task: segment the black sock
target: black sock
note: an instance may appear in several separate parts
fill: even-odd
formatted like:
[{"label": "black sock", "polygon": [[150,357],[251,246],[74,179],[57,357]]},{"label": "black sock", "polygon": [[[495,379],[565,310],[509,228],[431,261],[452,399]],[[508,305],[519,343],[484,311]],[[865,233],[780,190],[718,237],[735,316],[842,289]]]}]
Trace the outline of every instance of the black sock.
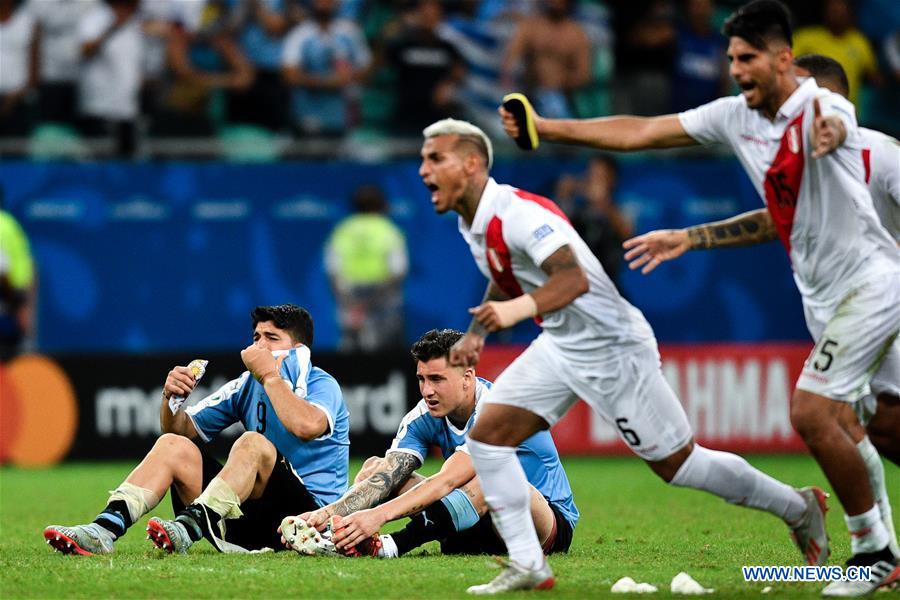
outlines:
[{"label": "black sock", "polygon": [[847,561],[847,566],[871,566],[880,561],[883,561],[896,564],[899,557],[894,557],[889,545],[876,552],[860,553],[853,556]]},{"label": "black sock", "polygon": [[398,554],[402,555],[427,542],[444,539],[457,532],[450,513],[446,506],[440,500],[426,507],[421,513],[411,518],[410,523],[401,531],[390,534],[397,546]]},{"label": "black sock", "polygon": [[122,536],[128,528],[133,524],[130,515],[127,505],[123,500],[112,500],[95,519],[93,522],[110,531],[116,539]]},{"label": "black sock", "polygon": [[177,515],[176,522],[182,523],[186,529],[189,537],[194,543],[210,533],[207,522],[207,516],[209,521],[209,525],[214,527],[218,524],[222,517],[216,512],[200,504],[195,503],[188,506]]}]

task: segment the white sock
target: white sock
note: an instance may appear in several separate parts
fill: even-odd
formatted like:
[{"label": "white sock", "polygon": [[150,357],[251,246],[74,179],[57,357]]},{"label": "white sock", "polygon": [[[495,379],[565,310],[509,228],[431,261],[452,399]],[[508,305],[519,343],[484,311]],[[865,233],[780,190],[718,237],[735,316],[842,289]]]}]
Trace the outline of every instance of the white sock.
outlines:
[{"label": "white sock", "polygon": [[396,544],[391,535],[387,534],[385,535],[379,535],[382,545],[378,552],[378,558],[399,558],[399,553]]},{"label": "white sock", "polygon": [[900,556],[900,548],[898,544],[892,518],[892,511],[886,489],[883,464],[880,456],[868,437],[864,437],[857,446],[866,466],[873,494],[889,537],[889,545],[892,552],[895,556]]},{"label": "white sock", "polygon": [[195,503],[202,504],[213,510],[222,517],[226,519],[236,519],[244,515],[240,509],[240,499],[238,496],[225,480],[216,475],[207,487],[195,501]]},{"label": "white sock", "polygon": [[160,499],[155,493],[148,489],[140,487],[125,480],[119,487],[114,490],[110,491],[110,496],[107,503],[117,500],[124,501],[128,509],[132,524],[136,522],[143,516],[159,504]]},{"label": "white sock", "polygon": [[527,569],[538,569],[545,561],[530,511],[530,489],[522,467],[516,455],[516,449],[512,447],[490,445],[468,439],[467,443],[494,525],[507,547],[510,560]]},{"label": "white sock", "polygon": [[881,518],[879,507],[876,503],[871,509],[864,513],[853,516],[845,516],[844,518],[851,535],[851,549],[853,555],[880,551],[888,545],[889,537]]},{"label": "white sock", "polygon": [[806,502],[796,490],[754,468],[744,459],[738,455],[708,449],[695,444],[692,452],[681,466],[672,480],[671,485],[704,490],[720,497],[731,503],[763,510],[773,514],[788,522],[796,522],[802,517],[806,509]]}]

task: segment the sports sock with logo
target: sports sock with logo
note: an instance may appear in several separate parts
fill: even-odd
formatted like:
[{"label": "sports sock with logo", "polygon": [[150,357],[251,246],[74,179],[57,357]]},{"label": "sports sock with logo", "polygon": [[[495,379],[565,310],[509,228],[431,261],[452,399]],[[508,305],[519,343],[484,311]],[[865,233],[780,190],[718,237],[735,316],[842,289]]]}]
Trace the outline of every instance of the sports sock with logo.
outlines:
[{"label": "sports sock with logo", "polygon": [[475,508],[463,490],[457,488],[447,496],[425,508],[422,512],[412,518],[409,524],[402,530],[391,535],[397,549],[398,554],[402,555],[423,544],[431,541],[444,539],[452,534],[472,527],[480,518]]},{"label": "sports sock with logo", "polygon": [[480,481],[486,503],[490,508],[494,525],[507,547],[510,560],[527,569],[539,569],[545,560],[530,511],[530,489],[523,469],[516,455],[516,449],[512,447],[490,445],[469,439],[467,444]]},{"label": "sports sock with logo", "polygon": [[730,503],[755,508],[769,512],[788,522],[795,522],[801,519],[806,509],[806,503],[801,495],[791,487],[765,474],[751,466],[746,460],[734,454],[708,449],[695,444],[694,449],[678,470],[670,483],[675,486],[705,490],[724,499]]},{"label": "sports sock with logo", "polygon": [[193,503],[181,511],[176,517],[176,521],[184,526],[191,541],[196,542],[206,535],[210,533],[207,523],[206,515],[208,514],[210,521],[209,525],[216,526],[221,519],[220,515],[213,510],[204,511],[203,507],[196,503]]},{"label": "sports sock with logo", "polygon": [[443,539],[452,534],[455,530],[449,510],[439,501],[428,506],[420,513],[414,516],[403,530],[391,534],[397,548],[398,554],[402,555],[421,545],[430,541]]}]

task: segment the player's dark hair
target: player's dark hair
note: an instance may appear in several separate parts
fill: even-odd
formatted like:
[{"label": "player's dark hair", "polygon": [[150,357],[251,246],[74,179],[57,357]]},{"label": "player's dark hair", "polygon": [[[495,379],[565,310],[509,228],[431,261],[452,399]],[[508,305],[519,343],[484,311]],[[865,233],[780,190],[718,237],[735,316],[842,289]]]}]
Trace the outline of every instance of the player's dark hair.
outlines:
[{"label": "player's dark hair", "polygon": [[309,347],[312,347],[314,330],[312,317],[306,309],[293,304],[284,304],[272,306],[257,306],[251,312],[252,326],[254,330],[259,323],[271,321],[278,328],[289,332],[293,339]]},{"label": "player's dark hair", "polygon": [[839,62],[831,58],[813,53],[794,58],[794,65],[808,71],[813,78],[820,82],[825,81],[832,82],[837,89],[837,92],[845,97],[849,97],[849,83],[845,70]]},{"label": "player's dark hair", "polygon": [[438,330],[434,329],[427,332],[420,337],[413,345],[411,349],[411,354],[414,361],[426,362],[438,358],[449,358],[450,349],[464,334],[458,330],[448,329]]},{"label": "player's dark hair", "polygon": [[778,0],[754,0],[737,9],[725,22],[723,26],[723,34],[728,37],[738,37],[744,40],[756,49],[767,49],[770,43],[774,41],[780,41],[792,47],[792,34],[791,15],[789,9]]}]

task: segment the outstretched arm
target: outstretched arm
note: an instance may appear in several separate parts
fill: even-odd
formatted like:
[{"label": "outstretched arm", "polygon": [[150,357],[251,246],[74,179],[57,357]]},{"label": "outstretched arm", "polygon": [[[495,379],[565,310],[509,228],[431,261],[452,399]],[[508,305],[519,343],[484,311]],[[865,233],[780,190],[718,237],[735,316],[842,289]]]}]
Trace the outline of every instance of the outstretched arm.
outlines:
[{"label": "outstretched arm", "polygon": [[[619,116],[588,119],[547,119],[535,114],[534,121],[539,137],[548,141],[589,146],[607,150],[622,151],[631,151],[697,145],[697,141],[688,135],[676,114],[652,117]],[[500,107],[500,113],[505,131],[514,139],[518,136],[519,129],[511,113]]]},{"label": "outstretched arm", "polygon": [[642,273],[647,274],[657,267],[660,263],[678,258],[689,250],[747,246],[759,244],[777,239],[777,232],[768,210],[764,208],[744,213],[725,220],[697,225],[686,229],[652,231],[625,241],[622,246],[628,250],[624,258],[629,261],[629,268],[633,270],[642,267]]},{"label": "outstretched arm", "polygon": [[474,478],[476,474],[469,455],[462,451],[458,451],[447,459],[438,473],[424,480],[405,493],[373,509],[356,512],[343,519],[343,528],[335,533],[334,540],[338,548],[352,547],[378,531],[385,523],[418,513]]},{"label": "outstretched arm", "polygon": [[309,525],[317,528],[324,525],[330,516],[336,515],[346,516],[357,511],[374,507],[387,498],[404,483],[417,468],[421,466],[421,461],[414,455],[404,452],[388,452],[381,464],[381,468],[372,474],[366,479],[354,485],[337,501],[307,515],[301,515]]}]

